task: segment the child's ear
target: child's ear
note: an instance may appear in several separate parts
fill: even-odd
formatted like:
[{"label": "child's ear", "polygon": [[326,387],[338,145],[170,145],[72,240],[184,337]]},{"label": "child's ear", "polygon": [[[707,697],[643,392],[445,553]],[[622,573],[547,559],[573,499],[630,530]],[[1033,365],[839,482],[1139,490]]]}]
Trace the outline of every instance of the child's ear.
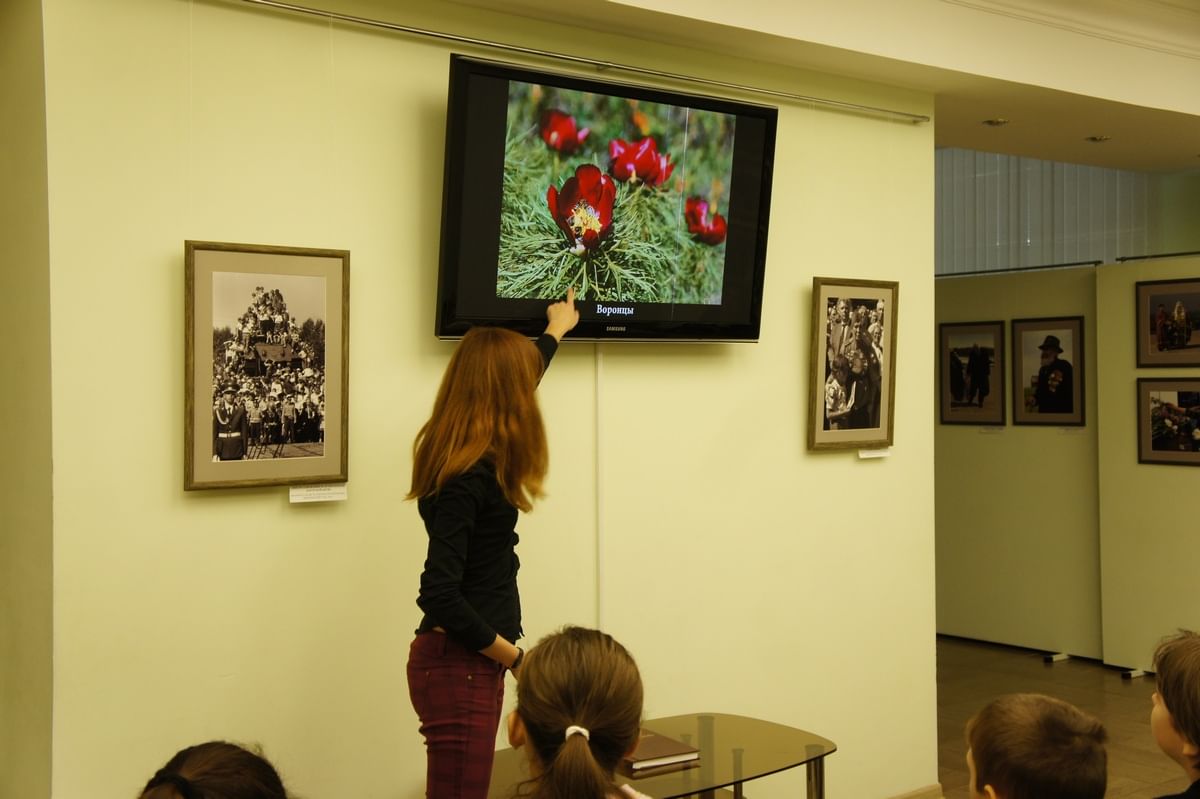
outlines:
[{"label": "child's ear", "polygon": [[990,784],[986,784],[983,788],[983,796],[987,799],[998,799],[998,796],[994,788]]},{"label": "child's ear", "polygon": [[522,720],[515,709],[509,713],[507,720],[507,733],[509,744],[514,748],[519,748],[526,743],[526,729]]},{"label": "child's ear", "polygon": [[1195,762],[1200,755],[1200,747],[1199,747],[1186,739],[1182,739],[1183,743],[1181,751],[1182,755],[1190,760],[1190,761]]}]

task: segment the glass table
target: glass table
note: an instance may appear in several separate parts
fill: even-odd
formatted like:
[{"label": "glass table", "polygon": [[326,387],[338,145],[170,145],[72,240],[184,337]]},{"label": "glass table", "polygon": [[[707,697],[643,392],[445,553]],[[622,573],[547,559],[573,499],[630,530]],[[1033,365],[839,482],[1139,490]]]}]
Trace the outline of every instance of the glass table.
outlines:
[{"label": "glass table", "polygon": [[[824,799],[824,758],[837,750],[833,741],[803,730],[753,718],[728,714],[702,713],[647,720],[642,726],[652,731],[695,746],[700,750],[699,766],[633,779],[618,773],[617,783],[627,782],[635,789],[655,799],[668,799],[696,795],[709,799],[720,789],[731,789],[734,799],[743,799],[743,783],[802,765],[807,770],[807,799]],[[526,754],[510,748],[497,751],[489,791],[489,799],[510,799],[518,782],[528,778]]]}]

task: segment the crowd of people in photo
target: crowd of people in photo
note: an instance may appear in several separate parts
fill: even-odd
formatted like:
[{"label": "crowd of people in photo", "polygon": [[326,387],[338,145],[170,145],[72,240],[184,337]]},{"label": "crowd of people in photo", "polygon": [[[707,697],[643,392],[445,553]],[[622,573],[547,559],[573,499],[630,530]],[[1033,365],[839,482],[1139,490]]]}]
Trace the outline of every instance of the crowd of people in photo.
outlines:
[{"label": "crowd of people in photo", "polygon": [[213,372],[213,460],[234,460],[285,457],[293,454],[285,448],[291,444],[323,444],[325,431],[325,373],[323,361],[311,342],[302,340],[295,318],[288,313],[281,291],[256,287],[246,312],[239,318],[234,335],[214,345]]},{"label": "crowd of people in photo", "polygon": [[880,427],[884,317],[884,300],[859,300],[837,298],[830,301],[827,308],[826,336],[825,429],[862,429]]},{"label": "crowd of people in photo", "polygon": [[214,354],[214,363],[219,354],[226,367],[231,367],[245,359],[255,357],[254,345],[261,343],[281,345],[290,348],[307,366],[316,356],[311,343],[302,341],[295,317],[289,314],[286,303],[279,288],[268,290],[260,286],[253,290],[251,303],[237,321],[233,336],[222,343],[223,352]]}]

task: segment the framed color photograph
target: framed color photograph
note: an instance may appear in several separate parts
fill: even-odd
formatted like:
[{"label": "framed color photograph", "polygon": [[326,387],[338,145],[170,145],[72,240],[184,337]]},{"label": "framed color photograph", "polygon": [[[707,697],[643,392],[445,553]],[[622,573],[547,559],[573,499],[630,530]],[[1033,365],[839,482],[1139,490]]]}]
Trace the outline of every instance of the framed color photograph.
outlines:
[{"label": "framed color photograph", "polygon": [[346,482],[348,462],[348,347],[349,251],[192,241],[185,241],[185,490],[254,486]]},{"label": "framed color photograph", "polygon": [[1066,317],[1013,320],[1011,324],[1012,359],[1013,423],[1018,425],[1085,426],[1084,377],[1084,321],[1082,316]]},{"label": "framed color photograph", "polygon": [[1137,383],[1138,431],[1138,462],[1143,463],[1200,466],[1200,378],[1139,378]]},{"label": "framed color photograph", "polygon": [[940,422],[944,424],[1005,425],[1006,417],[1004,323],[1000,321],[944,323],[939,325],[938,352]]},{"label": "framed color photograph", "polygon": [[886,448],[893,443],[896,325],[898,298],[898,282],[813,277],[809,430],[808,447],[813,450]]},{"label": "framed color photograph", "polygon": [[1137,334],[1137,367],[1167,367],[1200,366],[1200,277],[1186,279],[1138,282],[1135,286]]}]

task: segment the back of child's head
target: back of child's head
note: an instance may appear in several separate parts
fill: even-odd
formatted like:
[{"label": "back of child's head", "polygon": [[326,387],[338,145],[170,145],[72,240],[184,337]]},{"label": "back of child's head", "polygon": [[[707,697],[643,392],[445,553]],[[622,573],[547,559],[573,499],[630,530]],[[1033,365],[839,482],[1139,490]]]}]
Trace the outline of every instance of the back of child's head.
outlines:
[{"label": "back of child's head", "polygon": [[626,649],[610,636],[597,630],[569,626],[540,640],[524,657],[517,686],[517,709],[538,767],[535,781],[531,785],[533,796],[542,799],[602,799],[614,792],[613,773],[623,756],[633,748],[639,736],[644,692],[637,665]]},{"label": "back of child's head", "polygon": [[975,776],[974,793],[982,794],[989,785],[998,799],[1104,799],[1107,775],[1105,743],[1107,735],[1102,722],[1066,702],[1041,694],[1009,694],[993,700],[967,723],[966,736]]},{"label": "back of child's head", "polygon": [[1200,746],[1200,635],[1190,630],[1182,630],[1176,634],[1162,640],[1154,652],[1153,665],[1159,697],[1169,712],[1177,730],[1188,742]]},{"label": "back of child's head", "polygon": [[286,799],[286,793],[279,775],[273,766],[261,755],[234,744],[218,741],[214,741],[184,748],[171,758],[148,782],[138,799]]}]

